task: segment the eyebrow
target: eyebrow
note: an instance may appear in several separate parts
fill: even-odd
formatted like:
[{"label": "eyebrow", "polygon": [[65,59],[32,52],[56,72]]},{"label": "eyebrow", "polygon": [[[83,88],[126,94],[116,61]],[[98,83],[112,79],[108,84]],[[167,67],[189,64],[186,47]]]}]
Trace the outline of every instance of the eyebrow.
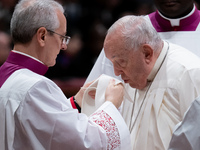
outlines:
[{"label": "eyebrow", "polygon": [[68,35],[67,34],[66,30],[63,34],[61,32],[60,34],[64,36]]}]

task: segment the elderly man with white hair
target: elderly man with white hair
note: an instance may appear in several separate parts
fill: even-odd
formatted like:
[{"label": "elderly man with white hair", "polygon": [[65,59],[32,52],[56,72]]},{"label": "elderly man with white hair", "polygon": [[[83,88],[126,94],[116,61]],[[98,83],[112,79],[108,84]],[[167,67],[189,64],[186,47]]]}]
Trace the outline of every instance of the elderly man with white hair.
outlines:
[{"label": "elderly man with white hair", "polygon": [[184,48],[166,41],[162,40],[150,22],[144,16],[125,16],[116,21],[109,29],[104,42],[104,46],[105,56],[112,62],[115,75],[120,76],[126,85],[126,90],[132,99],[131,101],[127,100],[124,101],[122,109],[122,114],[131,133],[131,139],[133,150],[153,150],[157,149],[162,150],[167,149],[171,138],[173,130],[176,124],[182,121],[184,114],[192,102],[200,93],[200,80],[199,76],[200,72],[200,58]]}]

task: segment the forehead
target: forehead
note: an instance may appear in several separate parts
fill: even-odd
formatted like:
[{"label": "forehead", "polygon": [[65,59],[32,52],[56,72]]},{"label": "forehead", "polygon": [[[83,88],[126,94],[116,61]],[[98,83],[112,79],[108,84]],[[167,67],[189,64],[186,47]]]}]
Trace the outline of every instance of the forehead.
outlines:
[{"label": "forehead", "polygon": [[60,24],[59,28],[62,30],[64,31],[62,32],[66,32],[66,24],[67,22],[65,17],[63,13],[59,10],[57,10],[57,14]]},{"label": "forehead", "polygon": [[104,49],[106,57],[112,61],[112,60],[121,59],[126,59],[127,57],[128,54],[129,56],[130,51],[125,49],[122,39],[121,41],[120,38],[116,36],[113,37],[106,37],[104,44]]}]

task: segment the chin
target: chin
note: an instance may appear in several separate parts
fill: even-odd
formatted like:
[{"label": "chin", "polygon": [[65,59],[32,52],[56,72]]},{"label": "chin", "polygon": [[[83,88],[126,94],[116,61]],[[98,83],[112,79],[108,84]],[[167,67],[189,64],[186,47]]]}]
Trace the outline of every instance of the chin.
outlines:
[{"label": "chin", "polygon": [[137,85],[129,83],[129,85],[133,88],[135,88],[141,90],[145,88],[146,86]]},{"label": "chin", "polygon": [[134,84],[128,83],[130,87],[138,89],[138,86]]},{"label": "chin", "polygon": [[49,67],[53,67],[56,63],[55,61],[53,62],[48,64],[47,66]]},{"label": "chin", "polygon": [[57,63],[53,63],[53,64],[48,67],[52,67]]}]

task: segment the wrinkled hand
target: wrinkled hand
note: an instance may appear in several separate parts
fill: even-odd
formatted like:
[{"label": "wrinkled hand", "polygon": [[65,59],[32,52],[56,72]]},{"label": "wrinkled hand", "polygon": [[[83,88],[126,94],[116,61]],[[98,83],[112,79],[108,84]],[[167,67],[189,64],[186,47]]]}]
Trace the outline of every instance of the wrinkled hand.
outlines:
[{"label": "wrinkled hand", "polygon": [[[83,95],[85,91],[87,88],[88,87],[95,81],[93,81],[88,83],[87,83],[82,87],[81,88],[78,92],[74,97],[75,97],[76,101],[81,108],[82,103]],[[96,90],[92,90],[88,92],[88,96],[89,94],[94,100],[95,98]]]},{"label": "wrinkled hand", "polygon": [[119,108],[123,100],[124,92],[124,88],[122,84],[121,83],[116,85],[115,84],[115,80],[113,79],[111,79],[108,86],[106,90],[105,97],[106,101],[109,101],[113,103],[116,107],[117,108]]}]

